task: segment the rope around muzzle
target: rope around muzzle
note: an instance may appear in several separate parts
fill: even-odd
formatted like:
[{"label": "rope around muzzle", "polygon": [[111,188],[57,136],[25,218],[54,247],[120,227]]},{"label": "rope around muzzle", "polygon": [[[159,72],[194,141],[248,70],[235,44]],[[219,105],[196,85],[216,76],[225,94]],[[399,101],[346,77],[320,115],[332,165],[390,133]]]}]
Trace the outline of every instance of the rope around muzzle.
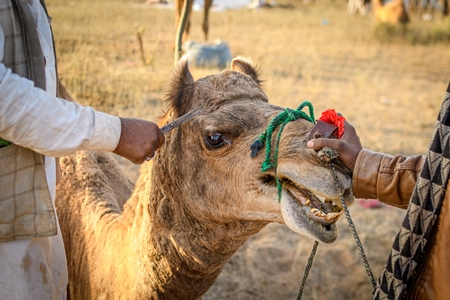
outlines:
[{"label": "rope around muzzle", "polygon": [[[312,104],[305,100],[296,110],[287,108],[281,113],[272,119],[267,128],[250,147],[251,151],[251,157],[255,157],[258,152],[265,144],[265,159],[262,164],[261,171],[265,172],[272,168],[276,169],[278,157],[279,143],[282,132],[287,123],[302,118],[315,124],[314,111]],[[338,193],[348,222],[357,246],[371,284],[374,291],[376,287],[376,283],[363,248],[342,193],[343,188],[340,183],[333,165],[331,161],[339,156],[338,152],[328,147],[325,147],[317,153],[322,164],[329,167],[333,177],[335,187]],[[319,243],[316,239],[306,266],[297,298],[297,300],[301,299],[308,275],[312,265]],[[272,142],[273,132],[280,125],[277,137],[274,156],[271,160]],[[278,177],[275,175],[278,192],[278,201],[281,202],[282,189],[282,185]],[[301,110],[305,107],[309,107],[309,116]]]},{"label": "rope around muzzle", "polygon": [[[259,150],[265,145],[265,159],[262,164],[261,172],[265,172],[272,168],[276,169],[278,156],[279,144],[282,132],[287,123],[303,118],[304,119],[315,124],[314,110],[312,105],[309,101],[305,101],[295,110],[287,108],[281,113],[272,119],[267,128],[250,147],[251,151],[251,158],[255,157]],[[275,152],[273,162],[271,159],[271,150],[272,136],[274,131],[279,125],[280,127],[276,142]],[[275,176],[278,190],[278,199],[281,200],[282,186],[277,176]],[[309,110],[309,115],[302,111],[307,106]]]}]

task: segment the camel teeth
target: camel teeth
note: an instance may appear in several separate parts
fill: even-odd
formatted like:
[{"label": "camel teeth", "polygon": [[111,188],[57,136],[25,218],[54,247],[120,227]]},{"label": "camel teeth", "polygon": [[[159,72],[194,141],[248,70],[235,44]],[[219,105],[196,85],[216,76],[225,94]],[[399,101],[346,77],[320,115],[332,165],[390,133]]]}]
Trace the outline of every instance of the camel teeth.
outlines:
[{"label": "camel teeth", "polygon": [[343,211],[342,211],[338,213],[334,212],[335,213],[328,213],[325,217],[326,222],[327,221],[330,221],[340,217],[343,213]]},{"label": "camel teeth", "polygon": [[311,203],[311,202],[308,198],[305,203],[305,206],[309,206]]},{"label": "camel teeth", "polygon": [[324,217],[327,215],[321,211],[317,211],[313,214],[317,217]]},{"label": "camel teeth", "polygon": [[309,211],[314,214],[319,211],[317,208],[313,208]]}]

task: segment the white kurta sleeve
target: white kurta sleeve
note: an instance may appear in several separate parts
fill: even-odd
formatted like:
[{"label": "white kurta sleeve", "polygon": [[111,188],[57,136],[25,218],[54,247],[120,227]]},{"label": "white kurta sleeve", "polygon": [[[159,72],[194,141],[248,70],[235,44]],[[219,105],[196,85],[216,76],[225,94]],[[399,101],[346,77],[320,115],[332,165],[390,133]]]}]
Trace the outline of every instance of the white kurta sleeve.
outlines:
[{"label": "white kurta sleeve", "polygon": [[54,97],[39,88],[35,88],[33,82],[14,74],[0,62],[0,138],[30,149],[42,154],[57,157],[73,153],[77,150],[86,149],[109,151],[113,151],[118,144],[121,132],[120,118],[95,111],[93,108]]}]

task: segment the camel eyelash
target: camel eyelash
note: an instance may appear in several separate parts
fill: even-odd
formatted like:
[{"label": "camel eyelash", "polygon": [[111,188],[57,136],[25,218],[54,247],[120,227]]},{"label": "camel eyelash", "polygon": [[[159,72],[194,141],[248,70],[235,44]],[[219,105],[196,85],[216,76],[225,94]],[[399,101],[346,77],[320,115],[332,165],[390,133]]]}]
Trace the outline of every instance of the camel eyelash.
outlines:
[{"label": "camel eyelash", "polygon": [[216,133],[211,133],[206,135],[204,139],[208,148],[216,149],[226,145],[230,146],[231,144],[231,139],[229,139],[223,134],[219,132],[214,132]]}]

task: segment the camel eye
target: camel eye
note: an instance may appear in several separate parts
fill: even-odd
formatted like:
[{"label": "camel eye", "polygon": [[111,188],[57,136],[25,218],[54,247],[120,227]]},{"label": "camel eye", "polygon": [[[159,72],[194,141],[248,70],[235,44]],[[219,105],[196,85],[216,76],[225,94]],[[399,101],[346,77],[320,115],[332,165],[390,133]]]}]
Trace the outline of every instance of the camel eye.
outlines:
[{"label": "camel eye", "polygon": [[211,147],[216,148],[220,147],[225,144],[225,142],[223,138],[221,133],[216,133],[211,135],[210,135],[205,138],[207,144]]}]

